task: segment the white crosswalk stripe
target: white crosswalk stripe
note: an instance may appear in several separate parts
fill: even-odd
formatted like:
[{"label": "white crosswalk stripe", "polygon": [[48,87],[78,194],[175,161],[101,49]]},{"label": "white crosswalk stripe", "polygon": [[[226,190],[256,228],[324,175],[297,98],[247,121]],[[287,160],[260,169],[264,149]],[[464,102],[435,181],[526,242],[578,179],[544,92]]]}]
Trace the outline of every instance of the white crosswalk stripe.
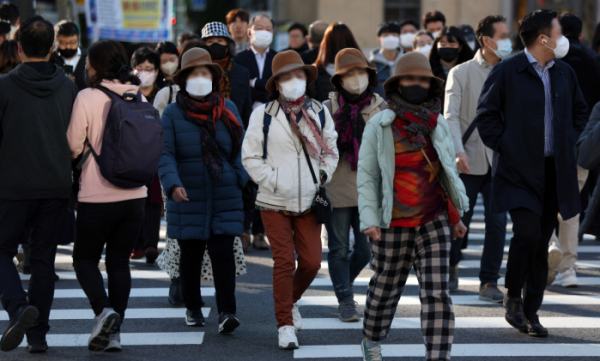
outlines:
[{"label": "white crosswalk stripe", "polygon": [[[199,345],[203,343],[204,336],[204,332],[172,332],[168,333],[161,332],[157,333],[120,333],[121,344],[131,346],[160,345]],[[47,337],[47,343],[53,347],[87,347],[90,334],[50,334]],[[26,347],[27,344],[25,340],[19,347]]]}]

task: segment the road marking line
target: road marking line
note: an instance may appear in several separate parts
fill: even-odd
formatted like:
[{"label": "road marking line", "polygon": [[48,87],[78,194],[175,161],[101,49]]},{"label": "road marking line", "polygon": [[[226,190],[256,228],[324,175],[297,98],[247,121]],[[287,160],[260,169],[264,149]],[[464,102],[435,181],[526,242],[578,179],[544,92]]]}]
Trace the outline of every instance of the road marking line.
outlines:
[{"label": "road marking line", "polygon": [[[480,281],[478,277],[459,277],[459,286],[480,286]],[[600,277],[579,277],[577,278],[579,286],[590,285],[600,285]],[[312,282],[311,287],[332,286],[331,278],[317,278]],[[369,277],[359,277],[361,278],[356,278],[353,284],[355,286],[368,286],[371,278]],[[418,286],[418,280],[415,275],[410,275],[407,280],[406,285],[413,286]],[[505,278],[501,277],[496,283],[500,286],[504,286],[505,282]]]},{"label": "road marking line", "polygon": [[[576,262],[577,268],[584,269],[593,269],[600,268],[600,261],[596,260],[581,260]],[[481,260],[469,260],[467,261],[461,261],[459,264],[459,269],[480,269]],[[327,269],[329,268],[327,259],[321,262],[321,269]],[[501,268],[506,268],[506,261],[503,261]],[[366,265],[365,268],[369,268],[369,265]]]},{"label": "road marking line", "polygon": [[[124,346],[164,345],[198,345],[203,344],[204,332],[163,332],[159,333],[120,333],[121,343]],[[49,347],[87,347],[90,334],[47,334],[46,339]],[[28,341],[24,340],[19,347],[26,347]]]},{"label": "road marking line", "polygon": [[[125,315],[127,319],[151,319],[174,318],[185,318],[186,312],[186,308],[131,308],[126,310]],[[52,309],[50,313],[50,320],[94,320],[94,312],[90,309],[62,309],[58,310]],[[8,314],[3,311],[0,315],[0,321],[8,321],[9,319]],[[211,308],[207,307],[202,309],[203,315],[208,318]]]},{"label": "road marking line", "polygon": [[[167,298],[169,293],[169,288],[132,288],[130,294],[130,298],[149,297],[163,297]],[[61,299],[86,298],[85,293],[80,289],[55,289],[54,298],[57,299]],[[204,297],[211,297],[215,296],[215,287],[201,287],[201,295]],[[108,293],[108,290],[105,291]]]},{"label": "road marking line", "polygon": [[[131,275],[132,279],[153,279],[157,280],[162,279],[170,279],[168,274],[161,270],[150,270],[146,271],[131,271]],[[61,280],[76,280],[76,276],[74,271],[59,271],[55,273],[60,277]],[[21,280],[25,281],[30,279],[31,275],[25,275],[20,273]],[[107,276],[106,272],[101,272],[104,280],[106,280]]]}]

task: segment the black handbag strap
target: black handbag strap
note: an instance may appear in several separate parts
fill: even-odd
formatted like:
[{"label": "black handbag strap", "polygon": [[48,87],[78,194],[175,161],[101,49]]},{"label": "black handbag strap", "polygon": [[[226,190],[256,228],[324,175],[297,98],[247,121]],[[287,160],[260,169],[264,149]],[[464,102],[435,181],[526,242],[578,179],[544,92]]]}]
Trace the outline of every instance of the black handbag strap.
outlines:
[{"label": "black handbag strap", "polygon": [[310,169],[313,180],[313,181],[317,187],[319,187],[319,183],[316,176],[313,168],[312,163],[309,156],[303,146],[303,151],[304,153]]},{"label": "black handbag strap", "polygon": [[462,142],[464,146],[474,131],[476,127],[476,124],[474,120],[469,126],[466,131],[462,137]]}]

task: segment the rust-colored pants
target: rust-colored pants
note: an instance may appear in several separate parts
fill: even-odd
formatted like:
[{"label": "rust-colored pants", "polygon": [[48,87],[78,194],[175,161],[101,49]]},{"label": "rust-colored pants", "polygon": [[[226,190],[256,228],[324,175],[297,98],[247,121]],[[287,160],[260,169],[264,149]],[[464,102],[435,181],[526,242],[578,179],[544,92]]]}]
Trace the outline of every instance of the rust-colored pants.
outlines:
[{"label": "rust-colored pants", "polygon": [[[278,322],[278,328],[285,326],[293,326],[292,312],[293,304],[299,300],[315,278],[321,266],[322,255],[321,234],[321,225],[316,222],[316,216],[312,214],[303,216],[292,217],[274,212],[262,211],[261,215],[267,236],[272,249],[274,263],[273,276],[273,289],[276,318]],[[298,255],[298,268],[295,267],[295,251]]]}]

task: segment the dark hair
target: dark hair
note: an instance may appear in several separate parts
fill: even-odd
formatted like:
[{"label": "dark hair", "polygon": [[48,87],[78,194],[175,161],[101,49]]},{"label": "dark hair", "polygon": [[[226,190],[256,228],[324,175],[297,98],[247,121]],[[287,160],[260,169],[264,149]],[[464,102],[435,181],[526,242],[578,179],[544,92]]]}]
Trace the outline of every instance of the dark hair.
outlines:
[{"label": "dark hair", "polygon": [[156,69],[160,69],[160,57],[155,51],[148,47],[144,47],[136,50],[133,54],[131,60],[131,67],[134,68],[139,65],[147,61],[155,66]]},{"label": "dark hair", "polygon": [[[368,77],[369,81],[368,87],[372,89],[376,88],[379,84],[378,78],[377,76],[377,72],[369,69],[366,69],[368,73]],[[341,89],[343,89],[343,85],[342,87],[340,80],[343,76],[334,76],[336,77],[332,77],[331,82],[337,92],[341,92]]]},{"label": "dark hair", "polygon": [[62,20],[55,25],[54,29],[56,37],[60,36],[64,36],[68,37],[75,36],[79,37],[80,36],[80,32],[78,27],[75,23],[66,21],[67,20]]},{"label": "dark hair", "polygon": [[428,32],[424,30],[419,30],[415,35],[415,36],[413,39],[413,49],[416,48],[416,44],[418,40],[418,37],[422,35],[426,35],[430,37],[433,40],[435,40],[431,33]]},{"label": "dark hair", "polygon": [[[441,98],[444,94],[444,90],[440,84],[435,79],[431,79],[429,91],[425,101],[429,101],[434,98]],[[386,99],[390,99],[394,95],[400,96],[400,93],[398,91],[398,87],[400,79],[397,79],[391,83],[385,91],[385,95]]]},{"label": "dark hair", "polygon": [[54,41],[54,30],[52,24],[40,16],[32,16],[20,26],[18,33],[18,40],[26,56],[32,58],[39,58],[43,59],[48,56],[52,48]]},{"label": "dark hair", "polygon": [[96,74],[90,81],[92,87],[97,87],[101,84],[102,80],[116,80],[124,84],[129,83],[139,86],[140,82],[138,77],[130,73],[131,68],[129,64],[127,52],[121,43],[113,40],[100,40],[89,47],[88,52],[89,64],[94,70]]},{"label": "dark hair", "polygon": [[6,20],[10,22],[10,24],[14,26],[19,18],[20,16],[19,9],[17,5],[8,1],[4,1],[0,6],[0,19]]},{"label": "dark hair", "polygon": [[197,39],[201,39],[199,35],[195,33],[191,32],[181,34],[178,38],[178,44],[180,48],[182,46],[184,42]]},{"label": "dark hair", "polygon": [[411,25],[414,26],[417,31],[419,31],[420,26],[418,22],[412,19],[406,19],[399,24],[400,28],[400,31],[402,31],[402,28],[407,25]]},{"label": "dark hair", "polygon": [[21,61],[18,55],[18,42],[13,40],[5,40],[0,46],[0,72],[4,71],[5,68],[9,66],[15,67],[22,62]]},{"label": "dark hair", "polygon": [[0,20],[0,37],[4,37],[8,34],[9,34],[11,30],[11,26],[9,22]]},{"label": "dark hair", "polygon": [[262,17],[267,19],[271,21],[273,28],[275,27],[275,24],[272,18],[265,13],[259,13],[251,18],[249,22],[249,28],[252,28],[254,25],[257,19]]},{"label": "dark hair", "polygon": [[442,22],[445,27],[446,21],[446,19],[444,15],[440,12],[436,10],[437,11],[431,11],[424,14],[422,20],[423,28],[425,29],[426,28],[428,23],[440,21]]},{"label": "dark hair", "polygon": [[[184,54],[189,50],[193,48],[201,48],[207,51],[213,60],[214,55],[212,49],[200,41],[196,40],[193,40],[188,42],[182,50],[179,60],[179,65],[178,69],[181,69],[182,64],[181,63]],[[174,83],[179,86],[181,90],[185,92],[186,83],[188,76],[192,69],[190,69],[181,74],[184,75],[178,77],[179,81]],[[220,92],[220,82],[213,81],[213,92]],[[211,67],[207,67],[212,75],[213,79],[215,79],[217,75]]]},{"label": "dark hair", "polygon": [[346,48],[354,48],[361,50],[350,29],[344,24],[340,22],[330,24],[326,30],[320,47],[317,59],[314,65],[321,71],[324,71],[326,65],[335,63],[335,58],[338,52]]},{"label": "dark hair", "polygon": [[595,28],[592,42],[591,46],[594,53],[600,53],[599,51],[600,49],[600,23],[598,23]]},{"label": "dark hair", "polygon": [[289,33],[294,30],[300,30],[305,38],[308,34],[308,32],[307,27],[300,23],[294,23],[289,27],[288,32]]},{"label": "dark hair", "polygon": [[162,42],[159,42],[156,47],[155,50],[156,52],[159,56],[163,54],[173,54],[179,56],[179,52],[176,45],[171,42],[166,41]]},{"label": "dark hair", "polygon": [[377,36],[380,37],[382,33],[395,33],[400,34],[401,30],[401,26],[396,22],[392,21],[388,21],[380,25],[377,30]]},{"label": "dark hair", "polygon": [[541,33],[549,37],[552,26],[552,20],[557,17],[557,12],[550,10],[537,10],[526,15],[520,20],[519,27],[519,35],[521,38],[525,47],[531,46]]},{"label": "dark hair", "polygon": [[479,43],[483,48],[483,37],[486,36],[490,38],[494,36],[496,31],[494,25],[496,23],[501,22],[505,22],[508,20],[504,16],[500,15],[490,15],[482,19],[479,23],[476,30],[476,36]]},{"label": "dark hair", "polygon": [[583,27],[583,23],[581,19],[576,15],[572,13],[562,13],[558,18],[562,28],[562,33],[565,37],[570,38],[578,38],[580,34],[582,34]]},{"label": "dark hair", "polygon": [[226,24],[229,25],[234,22],[235,22],[236,18],[239,18],[242,22],[246,22],[248,23],[250,19],[250,14],[247,10],[243,9],[234,9],[230,11],[229,11],[226,16]]},{"label": "dark hair", "polygon": [[[448,41],[448,42],[457,43],[461,46],[457,60],[455,65],[458,65],[472,59],[474,55],[474,53],[464,38],[462,33],[456,26],[451,26],[447,27],[444,27],[438,36],[434,41],[429,58],[433,74],[440,77],[443,72],[441,61],[441,59],[438,54],[438,44],[445,35]],[[445,78],[445,76],[441,78]]]}]

